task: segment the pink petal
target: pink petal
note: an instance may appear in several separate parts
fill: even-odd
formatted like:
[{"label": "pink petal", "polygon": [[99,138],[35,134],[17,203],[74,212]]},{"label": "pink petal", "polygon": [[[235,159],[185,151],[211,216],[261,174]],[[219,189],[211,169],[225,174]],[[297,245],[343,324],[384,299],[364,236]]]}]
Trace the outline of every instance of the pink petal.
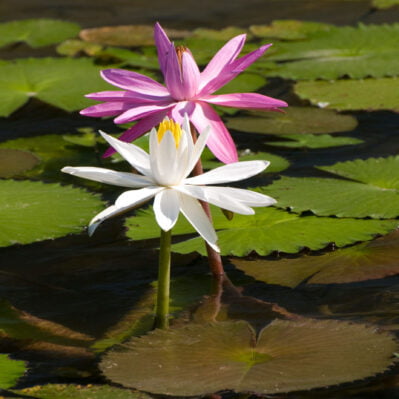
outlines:
[{"label": "pink petal", "polygon": [[101,75],[104,80],[111,84],[120,88],[138,93],[150,95],[159,97],[160,96],[168,96],[169,94],[167,90],[164,86],[152,79],[144,75],[131,71],[119,69],[109,69],[101,71]]},{"label": "pink petal", "polygon": [[184,93],[183,94],[185,99],[190,99],[194,97],[197,93],[200,81],[200,72],[198,66],[189,50],[183,51],[182,60],[182,77],[183,89]]},{"label": "pink petal", "polygon": [[[123,113],[114,119],[114,123],[121,124],[133,121],[150,115],[154,113],[158,113],[159,111],[166,110],[170,109],[175,104],[170,104],[162,105],[152,104],[148,104],[140,106],[136,106],[127,110]],[[128,105],[130,104],[125,104]]]},{"label": "pink petal", "polygon": [[130,91],[105,91],[101,92],[91,93],[84,96],[97,101],[109,101],[113,102],[120,101],[132,103],[143,102],[150,102],[171,101],[172,99],[170,95],[166,95],[159,96]]},{"label": "pink petal", "polygon": [[154,31],[154,36],[155,42],[157,49],[158,57],[160,68],[164,76],[165,76],[166,63],[166,58],[167,54],[170,49],[171,42],[163,29],[159,23],[158,22],[155,24]]},{"label": "pink petal", "polygon": [[207,141],[207,145],[212,152],[221,162],[227,163],[238,162],[238,157],[235,145],[230,134],[222,121],[216,112],[207,104],[203,102],[197,102],[191,115],[189,115],[190,120],[194,125],[198,132],[202,132],[206,127],[211,126],[211,131]]},{"label": "pink petal", "polygon": [[[132,127],[125,131],[119,138],[120,141],[130,142],[141,136],[145,133],[149,131],[155,126],[159,124],[164,118],[166,115],[166,111],[162,111],[157,113],[152,114],[142,119],[138,122]],[[108,157],[115,153],[115,151],[111,146],[103,155],[103,157]]]},{"label": "pink petal", "polygon": [[244,34],[235,37],[229,41],[219,50],[208,64],[204,70],[201,74],[201,78],[200,89],[202,93],[207,94],[212,93],[211,88],[215,85],[214,81],[219,79],[219,76],[226,67],[232,62],[233,62],[241,51],[246,39],[246,35]]},{"label": "pink petal", "polygon": [[281,107],[285,107],[289,105],[286,102],[266,96],[261,94],[255,93],[236,93],[232,94],[228,94],[209,96],[201,99],[209,103],[230,107],[242,108],[251,109],[268,110],[272,110]]},{"label": "pink petal", "polygon": [[184,91],[183,86],[181,69],[179,63],[175,48],[172,43],[166,57],[165,76],[165,83],[170,93],[174,99],[179,100],[184,100]]},{"label": "pink petal", "polygon": [[131,107],[130,103],[114,102],[105,102],[107,103],[93,105],[80,111],[80,114],[85,116],[96,117],[112,116],[117,115],[130,109]]}]

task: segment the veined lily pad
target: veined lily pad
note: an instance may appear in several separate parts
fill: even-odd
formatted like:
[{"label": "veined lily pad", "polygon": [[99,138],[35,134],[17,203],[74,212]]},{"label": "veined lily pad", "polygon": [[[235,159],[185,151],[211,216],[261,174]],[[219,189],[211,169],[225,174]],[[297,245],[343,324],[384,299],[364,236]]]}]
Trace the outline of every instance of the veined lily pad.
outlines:
[{"label": "veined lily pad", "polygon": [[398,6],[399,4],[399,0],[373,0],[372,3],[373,6],[379,9],[387,9],[394,6]]},{"label": "veined lily pad", "polygon": [[99,74],[101,68],[93,64],[91,60],[87,59],[49,58],[31,58],[12,61],[0,65],[0,93],[2,100],[0,104],[0,116],[7,116],[26,103],[31,97],[35,97],[47,103],[67,111],[74,111],[94,103],[84,97],[86,93],[110,89],[110,85],[103,81]]},{"label": "veined lily pad", "polygon": [[[338,248],[360,241],[367,241],[380,234],[385,234],[397,228],[399,221],[383,220],[369,220],[322,218],[314,216],[300,217],[294,214],[269,207],[256,209],[256,214],[249,216],[236,214],[232,220],[228,221],[219,209],[213,212],[213,220],[219,239],[218,243],[221,249],[222,255],[229,255],[244,256],[253,251],[261,255],[267,255],[275,251],[290,253],[297,253],[306,247],[315,250],[321,249],[334,242]],[[155,220],[152,209],[138,211],[137,216],[128,218],[126,222],[128,229],[127,236],[135,240],[139,240],[159,237],[159,227]],[[198,237],[172,245],[172,250],[179,253],[188,253],[196,251],[202,254],[206,254],[203,240]],[[182,215],[173,229],[174,236],[193,233],[195,231]]]},{"label": "veined lily pad", "polygon": [[31,169],[37,165],[40,161],[36,156],[29,152],[19,150],[11,149],[0,149],[0,178],[6,178],[17,175],[21,173]]},{"label": "veined lily pad", "polygon": [[141,338],[134,338],[121,346],[119,350],[109,352],[100,365],[106,377],[119,384],[159,394],[178,396],[202,395],[228,389],[238,392],[253,392],[267,394],[288,392],[332,385],[364,378],[386,370],[393,363],[392,356],[397,347],[392,335],[385,333],[378,333],[374,326],[358,325],[330,320],[320,321],[307,319],[302,321],[275,320],[261,331],[258,338],[247,322],[231,322],[203,325],[189,325],[179,329],[157,330]]},{"label": "veined lily pad", "polygon": [[17,380],[22,377],[26,370],[25,364],[23,361],[15,360],[10,359],[6,354],[0,354],[0,371],[1,369],[0,378],[0,389],[7,389],[11,387],[16,384]]},{"label": "veined lily pad", "polygon": [[344,162],[328,167],[320,167],[320,169],[358,181],[352,181],[328,178],[302,178],[284,177],[261,190],[265,193],[273,197],[277,200],[276,206],[283,208],[289,208],[293,211],[299,213],[310,210],[315,214],[321,216],[355,217],[392,218],[399,216],[399,175],[398,171],[399,157],[390,157],[386,158],[373,158],[366,160],[360,160]]},{"label": "veined lily pad", "polygon": [[237,258],[232,260],[233,264],[239,269],[258,280],[271,284],[276,284],[293,288],[305,281],[309,284],[322,284],[345,283],[384,278],[384,277],[399,274],[399,266],[397,261],[399,253],[398,247],[399,235],[396,231],[388,235],[366,243],[362,243],[348,248],[340,249],[320,255],[307,255],[292,259],[284,258],[276,261],[272,260],[257,259],[251,261]]},{"label": "veined lily pad", "polygon": [[298,82],[295,86],[295,92],[303,99],[309,100],[312,104],[338,110],[390,110],[399,112],[399,99],[397,94],[399,90],[399,78],[382,78],[380,79],[350,80],[328,81],[320,81]]},{"label": "veined lily pad", "polygon": [[0,182],[0,217],[2,221],[2,228],[0,234],[0,247],[11,245],[16,243],[25,244],[41,240],[57,238],[67,234],[80,232],[93,216],[103,208],[103,203],[97,196],[76,188],[54,184],[46,184],[39,182],[5,180]]},{"label": "veined lily pad", "polygon": [[26,20],[13,21],[0,24],[0,47],[13,43],[20,42],[25,42],[32,47],[40,47],[58,43],[62,41],[76,36],[79,32],[80,28],[77,24],[60,20],[44,19],[28,19]]},{"label": "veined lily pad", "polygon": [[271,112],[251,112],[246,116],[230,118],[227,119],[227,127],[245,132],[280,135],[293,134],[322,134],[347,131],[353,130],[357,126],[357,122],[355,118],[349,115],[340,115],[330,110],[306,107],[288,107],[283,113]]},{"label": "veined lily pad", "polygon": [[69,398],[79,399],[152,399],[149,395],[139,392],[133,392],[129,390],[113,387],[106,385],[89,385],[85,386],[79,385],[55,384],[49,384],[42,386],[35,386],[19,390],[15,390],[14,392],[31,398],[46,399],[71,399]]},{"label": "veined lily pad", "polygon": [[294,134],[290,135],[283,135],[279,137],[289,140],[287,141],[271,141],[266,143],[267,145],[280,147],[293,148],[309,148],[313,149],[324,148],[328,148],[340,146],[353,145],[363,143],[364,141],[360,139],[350,137],[334,136],[327,134],[314,135],[312,134]]}]

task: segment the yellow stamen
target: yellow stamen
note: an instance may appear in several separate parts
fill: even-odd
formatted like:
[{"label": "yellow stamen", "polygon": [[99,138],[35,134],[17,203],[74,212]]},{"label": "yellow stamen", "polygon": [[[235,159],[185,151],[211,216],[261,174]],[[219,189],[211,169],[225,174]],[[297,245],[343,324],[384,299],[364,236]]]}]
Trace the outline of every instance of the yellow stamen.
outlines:
[{"label": "yellow stamen", "polygon": [[176,148],[178,148],[182,134],[182,130],[179,124],[173,121],[174,120],[164,119],[160,124],[157,132],[158,142],[160,142],[167,131],[171,132],[174,138],[176,146]]}]

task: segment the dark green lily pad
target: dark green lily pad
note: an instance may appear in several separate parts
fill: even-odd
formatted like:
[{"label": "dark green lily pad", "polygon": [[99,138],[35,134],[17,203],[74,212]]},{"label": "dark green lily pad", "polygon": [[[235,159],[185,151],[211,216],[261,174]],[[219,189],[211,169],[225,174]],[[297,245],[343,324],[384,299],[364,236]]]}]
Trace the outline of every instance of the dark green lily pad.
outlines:
[{"label": "dark green lily pad", "polygon": [[360,160],[344,162],[328,167],[320,167],[320,169],[358,181],[352,181],[328,178],[303,178],[283,177],[269,186],[263,188],[262,192],[273,197],[277,200],[276,207],[287,208],[298,213],[310,211],[319,216],[355,217],[360,218],[368,217],[375,218],[394,218],[399,216],[399,175],[398,171],[399,157],[390,157],[386,158],[373,158],[366,160]]},{"label": "dark green lily pad", "polygon": [[249,73],[242,73],[235,78],[216,92],[215,94],[221,94],[249,92],[254,92],[265,86],[267,82],[265,78],[259,74]]},{"label": "dark green lily pad", "polygon": [[399,90],[399,78],[382,78],[380,79],[350,80],[330,81],[318,81],[300,82],[296,83],[295,88],[296,94],[303,99],[309,100],[312,104],[338,110],[390,110],[399,112],[399,99],[397,94]]},{"label": "dark green lily pad", "polygon": [[11,177],[17,175],[33,168],[40,162],[38,158],[33,154],[29,152],[19,150],[11,149],[0,149],[0,178],[6,178]]},{"label": "dark green lily pad", "polygon": [[115,351],[108,352],[100,367],[108,379],[128,387],[132,387],[153,393],[176,396],[202,395],[227,389],[239,392],[253,392],[265,394],[280,393],[333,385],[364,378],[386,370],[393,363],[392,354],[397,348],[394,338],[391,334],[376,332],[376,327],[329,320],[319,321],[309,319],[300,321],[275,320],[261,331],[258,338],[247,322],[231,322],[202,325],[189,325],[179,329],[157,330],[141,338],[134,338]]},{"label": "dark green lily pad", "polygon": [[399,274],[399,265],[397,261],[399,254],[399,233],[396,231],[388,235],[366,243],[362,243],[348,248],[340,249],[320,255],[307,255],[292,259],[269,260],[261,259],[254,260],[232,259],[232,263],[239,269],[258,280],[270,284],[276,284],[293,288],[306,281],[307,284],[321,284],[346,283],[377,279]]},{"label": "dark green lily pad", "polygon": [[149,395],[139,392],[135,392],[106,385],[78,385],[56,384],[49,384],[42,386],[35,386],[19,390],[15,390],[14,392],[31,398],[46,399],[69,399],[71,398],[78,399],[152,399]]},{"label": "dark green lily pad", "polygon": [[0,116],[8,116],[27,102],[31,97],[35,97],[47,103],[67,111],[75,111],[94,103],[83,96],[87,93],[110,89],[110,85],[103,81],[99,74],[101,68],[93,64],[90,59],[49,58],[31,58],[12,61],[0,65],[0,94],[2,98],[0,105]]},{"label": "dark green lily pad", "polygon": [[327,32],[334,27],[332,25],[323,23],[293,20],[275,20],[269,25],[252,25],[249,29],[254,36],[262,38],[273,38],[283,40],[303,40],[317,33]]},{"label": "dark green lily pad", "polygon": [[28,19],[26,20],[13,21],[0,24],[0,47],[13,43],[20,42],[24,42],[35,48],[55,44],[75,36],[79,33],[80,28],[77,24],[60,20],[44,19]]},{"label": "dark green lily pad", "polygon": [[206,28],[198,28],[193,31],[193,37],[204,38],[214,40],[218,40],[227,41],[236,36],[242,34],[247,34],[247,40],[251,39],[252,35],[246,29],[233,26],[230,26],[219,30]]},{"label": "dark green lily pad", "polygon": [[279,137],[283,138],[288,140],[286,141],[271,141],[266,143],[267,145],[280,147],[293,148],[308,148],[312,149],[327,148],[350,145],[354,145],[363,143],[364,141],[360,139],[350,137],[336,136],[332,136],[328,134],[321,134],[317,135],[309,134],[294,134],[290,135],[283,135]]},{"label": "dark green lily pad", "polygon": [[271,55],[270,59],[274,61],[286,61],[277,66],[276,70],[271,74],[293,79],[334,79],[344,76],[355,78],[395,76],[399,75],[399,50],[397,44],[399,33],[399,24],[385,25],[365,25],[361,24],[357,27],[343,27],[330,29],[327,33],[316,35],[303,41],[280,43],[275,54]]},{"label": "dark green lily pad", "polygon": [[15,385],[18,379],[23,376],[26,370],[25,362],[18,360],[13,360],[9,358],[6,354],[0,354],[0,371],[1,369],[0,378],[0,389],[7,389]]},{"label": "dark green lily pad", "polygon": [[[214,210],[213,215],[214,225],[218,235],[222,255],[229,255],[244,256],[253,251],[261,255],[267,255],[275,251],[289,253],[296,253],[305,248],[316,250],[322,249],[334,242],[338,248],[360,241],[367,241],[380,234],[385,234],[397,228],[399,222],[394,220],[369,220],[324,218],[313,216],[300,217],[297,215],[273,208],[256,208],[256,214],[249,216],[236,214],[231,221],[227,220],[220,210]],[[127,236],[134,240],[140,240],[159,237],[159,228],[151,209],[137,211],[137,216],[128,218],[125,223],[128,228]],[[172,245],[172,251],[180,253],[188,253],[196,251],[204,255],[206,253],[203,240],[198,237]],[[173,236],[195,233],[193,229],[182,215],[173,229]]]},{"label": "dark green lily pad", "polygon": [[380,9],[386,9],[390,8],[394,6],[398,6],[399,4],[399,0],[373,0],[372,2],[372,6],[377,8]]},{"label": "dark green lily pad", "polygon": [[288,107],[283,113],[271,112],[251,112],[246,116],[230,118],[227,119],[227,127],[245,132],[277,135],[296,134],[321,134],[350,131],[357,127],[357,121],[353,116],[347,115],[341,115],[329,110],[306,107]]},{"label": "dark green lily pad", "polygon": [[0,217],[2,221],[2,228],[0,234],[0,247],[18,243],[25,244],[37,241],[56,238],[67,234],[80,232],[93,216],[104,207],[102,201],[95,195],[76,188],[54,184],[46,184],[39,182],[5,180],[0,182]]}]

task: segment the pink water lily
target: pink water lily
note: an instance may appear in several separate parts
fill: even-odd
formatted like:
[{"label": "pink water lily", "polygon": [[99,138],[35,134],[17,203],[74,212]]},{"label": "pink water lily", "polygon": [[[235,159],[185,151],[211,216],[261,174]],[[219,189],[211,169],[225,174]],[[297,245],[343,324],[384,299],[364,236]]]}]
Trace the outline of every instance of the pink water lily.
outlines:
[{"label": "pink water lily", "polygon": [[[82,110],[81,114],[94,117],[115,116],[115,123],[120,124],[134,121],[138,121],[135,125],[123,133],[119,139],[127,142],[136,139],[162,121],[166,115],[179,123],[183,123],[183,118],[186,113],[190,121],[199,132],[204,131],[209,125],[214,133],[208,141],[207,145],[216,157],[225,164],[238,161],[236,148],[231,136],[221,119],[210,104],[232,107],[270,111],[277,111],[279,107],[287,107],[286,102],[256,93],[241,93],[213,95],[213,93],[229,82],[265,53],[270,45],[265,45],[241,58],[237,58],[243,47],[246,38],[245,34],[239,35],[227,42],[216,54],[201,73],[191,53],[187,48],[174,46],[160,25],[156,23],[154,33],[160,67],[165,81],[165,86],[146,76],[135,72],[121,69],[109,69],[101,72],[101,76],[109,83],[124,90],[122,91],[108,91],[89,94],[88,98],[104,102]],[[105,155],[109,155],[114,151],[110,149]]]}]

